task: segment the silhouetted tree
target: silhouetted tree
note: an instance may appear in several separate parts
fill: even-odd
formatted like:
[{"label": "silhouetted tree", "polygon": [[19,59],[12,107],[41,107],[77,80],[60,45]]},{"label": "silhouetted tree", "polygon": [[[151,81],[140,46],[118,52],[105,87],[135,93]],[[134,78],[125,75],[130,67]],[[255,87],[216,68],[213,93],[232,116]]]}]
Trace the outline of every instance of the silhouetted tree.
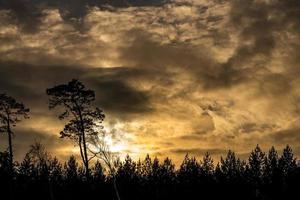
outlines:
[{"label": "silhouetted tree", "polygon": [[137,191],[133,191],[132,189],[137,187],[138,180],[138,176],[136,172],[137,168],[136,169],[136,164],[131,158],[128,154],[125,158],[124,162],[121,162],[118,167],[116,175],[116,179],[120,189],[120,194],[122,194],[122,200],[123,198],[127,199],[134,198],[135,195],[132,195]]},{"label": "silhouetted tree", "polygon": [[125,161],[121,163],[118,169],[117,174],[118,177],[122,178],[122,181],[127,182],[129,182],[136,178],[136,163],[131,159],[129,155],[128,154],[125,158]]},{"label": "silhouetted tree", "polygon": [[219,169],[218,169],[222,179],[224,179],[225,182],[228,181],[233,183],[237,183],[238,182],[240,177],[241,177],[244,170],[244,167],[245,163],[243,163],[240,159],[236,157],[234,152],[230,150],[229,150],[225,159],[224,160],[222,156],[220,164]]},{"label": "silhouetted tree", "polygon": [[272,146],[268,153],[265,157],[265,162],[264,160],[265,166],[263,172],[264,173],[263,175],[265,179],[264,182],[269,184],[275,181],[275,176],[279,176],[279,167],[278,158],[278,154],[274,147],[275,146]]},{"label": "silhouetted tree", "polygon": [[292,150],[288,144],[284,149],[282,155],[279,160],[279,165],[284,175],[285,176],[286,176],[290,173],[295,170],[297,166],[296,161],[296,157],[295,159]]},{"label": "silhouetted tree", "polygon": [[89,178],[89,162],[93,157],[88,157],[88,142],[94,138],[98,134],[98,130],[104,128],[100,125],[105,117],[102,110],[98,108],[94,108],[91,104],[95,99],[95,92],[91,90],[85,88],[84,84],[77,80],[73,79],[73,80],[66,84],[62,84],[46,90],[47,94],[50,96],[49,103],[50,110],[59,106],[64,108],[64,112],[59,115],[59,119],[63,119],[68,118],[69,122],[65,126],[64,130],[60,133],[62,138],[66,137],[74,140],[79,147],[81,156],[85,169],[85,173],[87,178]]},{"label": "silhouetted tree", "polygon": [[197,195],[198,196],[196,188],[200,187],[201,178],[200,165],[196,159],[195,157],[190,157],[187,153],[177,173],[177,178],[178,186],[183,190],[181,194],[179,195],[181,200],[182,199],[187,198],[187,199],[191,199],[195,196]]},{"label": "silhouetted tree", "polygon": [[[282,177],[283,177],[281,181],[282,183],[282,187],[283,193],[287,194],[283,196],[286,196],[288,193],[290,196],[291,190],[289,193],[289,188],[292,188],[293,182],[298,184],[300,184],[300,183],[299,179],[298,182],[293,178],[297,176],[297,162],[292,150],[288,144],[283,150],[283,152],[281,156],[278,161],[279,167],[282,173]],[[298,177],[300,173],[300,170],[298,170]]]},{"label": "silhouetted tree", "polygon": [[263,171],[265,164],[265,154],[264,154],[258,144],[256,147],[251,153],[249,157],[248,169],[247,172],[248,176],[248,180],[254,188],[255,190],[255,196],[257,197],[261,195],[259,189],[261,186],[263,178]]},{"label": "silhouetted tree", "polygon": [[6,151],[2,152],[0,152],[0,176],[2,177],[8,175],[10,172],[10,156],[8,152]]},{"label": "silhouetted tree", "polygon": [[282,180],[282,172],[279,167],[279,163],[278,154],[273,145],[265,157],[263,173],[263,181],[265,193],[269,196],[273,198],[279,197],[280,192],[281,192],[283,178]]},{"label": "silhouetted tree", "polygon": [[190,158],[188,154],[187,153],[182,163],[178,172],[178,177],[180,182],[188,184],[195,184],[199,181],[200,173],[200,165],[197,161],[195,157]]},{"label": "silhouetted tree", "polygon": [[37,170],[37,176],[41,179],[48,180],[50,173],[50,168],[51,158],[50,154],[46,151],[46,149],[42,143],[36,141],[34,144],[30,145],[30,149],[29,150],[26,154],[27,157],[29,157],[31,162]]},{"label": "silhouetted tree", "polygon": [[143,181],[149,181],[149,177],[151,176],[152,170],[152,160],[149,154],[147,154],[143,162],[142,163],[142,167],[141,165],[142,171],[141,169],[141,174],[143,178],[144,179],[146,179]]},{"label": "silhouetted tree", "polygon": [[160,165],[159,161],[157,157],[154,157],[153,161],[152,162],[151,171],[150,169],[150,174],[148,174],[148,180],[154,184],[155,185],[157,185],[158,180],[159,181]]},{"label": "silhouetted tree", "polygon": [[36,176],[35,171],[35,167],[30,156],[27,154],[26,154],[23,160],[20,165],[19,170],[19,175],[20,175],[22,179],[34,179]]},{"label": "silhouetted tree", "polygon": [[71,182],[73,182],[77,181],[78,177],[78,164],[76,160],[75,156],[70,156],[69,160],[65,163],[65,167],[64,165],[66,179]]},{"label": "silhouetted tree", "polygon": [[11,173],[13,169],[13,155],[12,138],[13,134],[12,127],[16,126],[17,122],[21,121],[22,118],[28,118],[28,115],[29,109],[25,107],[23,103],[19,102],[17,102],[14,98],[9,96],[5,94],[0,94],[0,132],[3,132],[7,133],[8,137],[9,153],[9,165]]},{"label": "silhouetted tree", "polygon": [[35,143],[31,145],[29,150],[26,156],[28,156],[34,166],[37,179],[43,184],[46,185],[50,198],[52,200],[54,199],[53,189],[51,176],[52,170],[51,168],[53,164],[53,161],[51,156],[47,151],[43,144],[39,142],[36,141]]},{"label": "silhouetted tree", "polygon": [[208,152],[206,152],[204,156],[202,161],[200,163],[201,168],[200,169],[201,175],[202,177],[211,178],[214,174],[214,167],[213,160]]},{"label": "silhouetted tree", "polygon": [[100,184],[100,183],[104,183],[105,181],[105,176],[104,172],[105,173],[104,169],[99,161],[97,160],[92,170],[95,183]]},{"label": "silhouetted tree", "polygon": [[51,183],[60,184],[63,179],[63,173],[62,164],[60,163],[56,157],[55,158],[50,160],[50,175]]},{"label": "silhouetted tree", "polygon": [[167,157],[160,166],[159,175],[160,179],[163,184],[170,184],[174,181],[175,177],[175,166],[170,158]]}]

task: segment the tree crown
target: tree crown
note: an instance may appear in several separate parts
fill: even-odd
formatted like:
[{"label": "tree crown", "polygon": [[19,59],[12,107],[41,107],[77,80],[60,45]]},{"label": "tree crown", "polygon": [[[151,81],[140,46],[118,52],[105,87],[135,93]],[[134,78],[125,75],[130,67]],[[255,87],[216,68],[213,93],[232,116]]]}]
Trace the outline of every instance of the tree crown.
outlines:
[{"label": "tree crown", "polygon": [[8,131],[7,130],[7,125],[8,123],[13,126],[15,126],[17,122],[21,121],[22,118],[29,118],[28,113],[29,113],[29,109],[25,107],[24,103],[18,102],[12,97],[5,94],[0,94],[0,124],[2,124],[2,126],[0,126],[0,132]]}]

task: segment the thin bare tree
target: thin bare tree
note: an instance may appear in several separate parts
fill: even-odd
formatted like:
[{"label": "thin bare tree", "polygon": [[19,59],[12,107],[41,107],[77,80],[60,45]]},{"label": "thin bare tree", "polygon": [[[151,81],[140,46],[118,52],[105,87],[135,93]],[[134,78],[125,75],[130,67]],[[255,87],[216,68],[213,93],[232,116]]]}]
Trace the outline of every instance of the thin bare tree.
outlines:
[{"label": "thin bare tree", "polygon": [[100,132],[99,132],[96,137],[92,138],[95,139],[91,141],[91,145],[89,149],[90,152],[95,156],[104,162],[107,167],[109,174],[112,178],[114,190],[115,190],[116,196],[118,200],[121,200],[119,192],[117,185],[116,179],[117,167],[119,166],[120,160],[119,162],[119,157],[117,153],[113,152],[107,142],[108,135],[106,131],[104,130]]},{"label": "thin bare tree", "polygon": [[23,118],[29,118],[28,113],[29,113],[29,109],[25,107],[24,103],[18,102],[13,98],[5,94],[0,94],[0,132],[2,132],[7,133],[8,137],[9,155],[9,164],[10,172],[14,171],[13,170],[13,149],[12,138],[14,134],[12,130],[12,127],[16,126],[17,123]]}]

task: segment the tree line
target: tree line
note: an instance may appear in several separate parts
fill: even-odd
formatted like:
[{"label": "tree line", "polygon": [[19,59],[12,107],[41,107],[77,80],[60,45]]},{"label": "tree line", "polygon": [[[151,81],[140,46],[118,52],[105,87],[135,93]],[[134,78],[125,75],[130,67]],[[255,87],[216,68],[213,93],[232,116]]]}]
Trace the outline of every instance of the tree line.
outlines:
[{"label": "tree line", "polygon": [[[166,158],[160,161],[157,157],[152,158],[148,155],[142,160],[134,161],[128,154],[123,161],[116,160],[114,174],[109,173],[101,160],[96,160],[89,170],[89,178],[86,177],[84,166],[79,164],[76,157],[72,156],[64,163],[59,162],[56,157],[52,157],[40,143],[33,143],[21,162],[13,162],[13,172],[11,173],[9,152],[0,152],[0,187],[2,196],[9,195],[12,190],[14,199],[86,199],[90,198],[107,199],[143,199],[147,200],[166,199],[217,199],[221,198],[242,199],[293,199],[294,195],[298,195],[300,176],[300,168],[290,146],[286,146],[280,156],[273,146],[266,154],[257,145],[246,161],[239,159],[233,151],[229,151],[225,157],[221,157],[220,161],[215,165],[210,153],[206,153],[201,160],[187,154],[177,169],[170,158]],[[117,182],[119,197],[117,197],[113,187],[113,181]],[[12,181],[12,185],[7,184]]]},{"label": "tree line", "polygon": [[[295,195],[299,187],[300,169],[289,145],[284,150],[280,157],[273,146],[266,154],[257,146],[251,153],[247,161],[240,160],[232,150],[214,166],[213,158],[207,153],[200,162],[194,157],[187,155],[177,170],[171,159],[167,158],[161,162],[156,158],[151,158],[148,154],[143,161],[133,161],[128,155],[122,163],[117,155],[110,151],[105,139],[108,133],[104,131],[102,123],[105,117],[103,110],[94,105],[95,99],[95,91],[86,88],[84,84],[74,78],[69,82],[46,89],[46,93],[49,97],[49,110],[59,108],[58,119],[66,122],[64,128],[60,133],[61,138],[71,139],[78,148],[80,155],[80,163],[72,155],[66,163],[60,163],[56,157],[52,157],[40,143],[33,143],[22,162],[18,163],[13,160],[13,142],[14,128],[20,120],[29,118],[29,110],[24,104],[5,94],[0,94],[0,132],[8,135],[8,150],[0,153],[0,186],[2,195],[10,199],[84,199],[88,198],[111,199],[143,199],[147,200],[164,199],[201,199],[210,198],[215,199],[219,198],[244,199],[283,199],[290,198]],[[92,159],[97,161],[91,163]]]}]

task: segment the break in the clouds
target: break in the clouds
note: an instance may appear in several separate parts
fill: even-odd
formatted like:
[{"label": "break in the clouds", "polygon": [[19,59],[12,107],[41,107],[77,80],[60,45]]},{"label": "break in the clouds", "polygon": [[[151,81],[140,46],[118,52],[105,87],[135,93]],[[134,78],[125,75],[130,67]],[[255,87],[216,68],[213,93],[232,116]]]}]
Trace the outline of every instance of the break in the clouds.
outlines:
[{"label": "break in the clouds", "polygon": [[[160,156],[170,155],[179,160],[184,152],[200,155],[207,151],[215,155],[222,155],[226,149],[232,149],[243,155],[257,144],[261,144],[264,149],[271,146],[282,147],[288,143],[297,150],[296,154],[300,155],[299,137],[300,91],[300,54],[300,2],[296,0],[151,0],[87,0],[65,1],[5,0],[0,2],[0,91],[5,92],[24,102],[32,111],[30,120],[21,124],[16,131],[15,148],[20,157],[28,145],[36,139],[41,140],[54,152],[62,157],[75,151],[70,143],[66,144],[58,138],[58,134],[63,125],[47,107],[46,88],[76,78],[80,79],[90,88],[96,91],[97,103],[106,113],[105,125],[107,130],[114,133],[115,150],[138,157],[148,153]],[[1,147],[5,148],[5,137],[1,135]]]}]

